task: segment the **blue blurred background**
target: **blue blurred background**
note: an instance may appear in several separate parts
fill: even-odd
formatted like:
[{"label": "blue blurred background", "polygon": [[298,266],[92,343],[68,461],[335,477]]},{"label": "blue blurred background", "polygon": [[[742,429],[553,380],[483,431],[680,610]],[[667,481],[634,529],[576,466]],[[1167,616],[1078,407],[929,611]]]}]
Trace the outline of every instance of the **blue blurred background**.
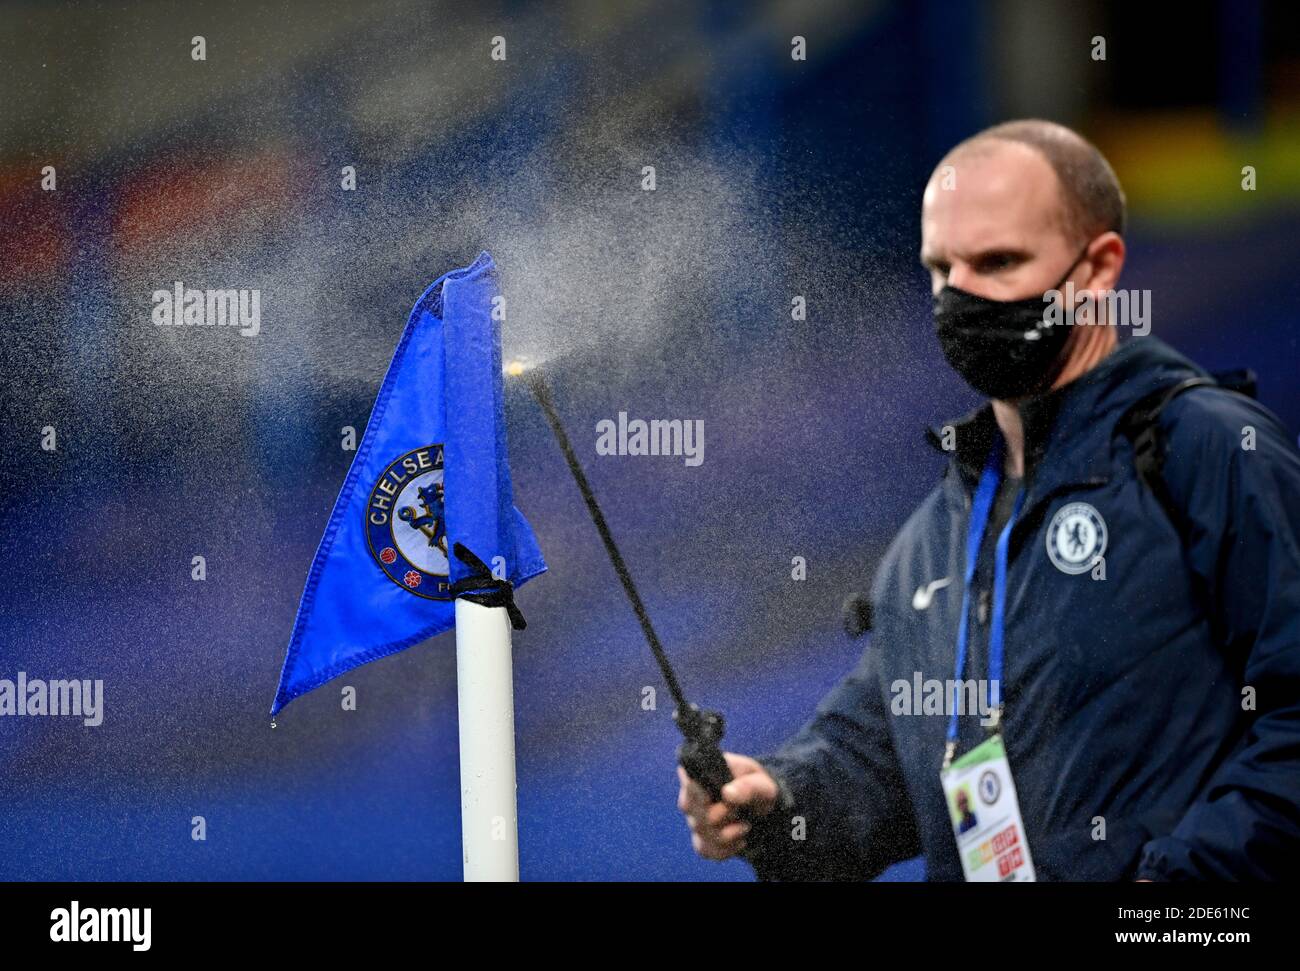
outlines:
[{"label": "blue blurred background", "polygon": [[[919,191],[943,151],[985,124],[1034,115],[1074,124],[1108,154],[1128,193],[1132,218],[1127,286],[1152,289],[1153,332],[1211,368],[1255,367],[1263,401],[1296,429],[1300,290],[1295,271],[1300,215],[1300,40],[1280,3],[1186,2],[1175,17],[1120,2],[569,3],[11,4],[0,10],[0,362],[0,607],[0,676],[103,678],[107,703],[102,726],[49,718],[0,718],[0,879],[460,879],[454,643],[449,635],[362,668],[292,704],[272,729],[266,716],[309,561],[353,453],[340,447],[344,427],[361,429],[410,305],[431,279],[491,249],[512,295],[505,342],[545,361],[567,424],[689,695],[728,716],[727,747],[757,755],[793,732],[864,647],[841,632],[842,597],[868,585],[876,558],[942,468],[920,433],[975,403],[943,363],[930,331],[927,281],[917,265]],[[521,871],[525,880],[752,880],[746,865],[697,860],[677,810],[670,702],[643,711],[642,691],[659,677],[535,402],[515,388],[507,405],[517,503],[534,523],[551,570],[519,593],[530,627],[515,637]],[[150,321],[150,293],[172,284],[263,289],[263,332],[160,330]],[[594,423],[618,415],[705,420],[705,460],[596,456]],[[642,190],[642,166],[657,165],[658,189]],[[358,710],[340,708],[342,685],[357,688]],[[806,297],[808,319],[791,319],[791,296]],[[58,171],[58,191],[40,190],[45,165]],[[206,557],[207,580],[191,580],[192,556]],[[207,840],[191,840],[191,817],[207,819]],[[506,38],[507,60],[489,58],[494,36]],[[791,59],[792,37],[806,38],[807,60]],[[195,35],[206,37],[207,61],[191,59]],[[357,190],[340,188],[346,165],[357,168]],[[807,579],[791,579],[794,556],[807,558]],[[58,449],[42,450],[42,429],[53,426]],[[915,860],[888,876],[920,878]]]}]

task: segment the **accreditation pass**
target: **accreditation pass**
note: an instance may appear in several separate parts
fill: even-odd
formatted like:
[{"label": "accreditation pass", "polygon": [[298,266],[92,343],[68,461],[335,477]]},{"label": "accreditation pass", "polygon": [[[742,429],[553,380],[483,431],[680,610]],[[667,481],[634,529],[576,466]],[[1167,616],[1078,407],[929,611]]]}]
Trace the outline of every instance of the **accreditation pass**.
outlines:
[{"label": "accreditation pass", "polygon": [[1001,734],[997,733],[956,760],[940,775],[966,880],[979,882],[1034,881],[1035,875],[1029,848],[1026,841],[1017,796]]}]

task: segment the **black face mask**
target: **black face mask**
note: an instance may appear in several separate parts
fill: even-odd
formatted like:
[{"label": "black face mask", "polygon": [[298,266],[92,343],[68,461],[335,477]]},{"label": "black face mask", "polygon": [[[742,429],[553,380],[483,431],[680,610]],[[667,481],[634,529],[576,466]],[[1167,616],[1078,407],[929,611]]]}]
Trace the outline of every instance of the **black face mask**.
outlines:
[{"label": "black face mask", "polygon": [[[945,286],[934,296],[933,309],[937,335],[943,352],[950,365],[975,389],[989,398],[1005,400],[1024,397],[1043,391],[1050,380],[1072,329],[1062,324],[1053,324],[1044,320],[1045,302],[1041,295],[1013,301],[998,301],[979,296],[951,286]],[[1059,290],[1087,252],[1086,247],[1051,289]]]}]

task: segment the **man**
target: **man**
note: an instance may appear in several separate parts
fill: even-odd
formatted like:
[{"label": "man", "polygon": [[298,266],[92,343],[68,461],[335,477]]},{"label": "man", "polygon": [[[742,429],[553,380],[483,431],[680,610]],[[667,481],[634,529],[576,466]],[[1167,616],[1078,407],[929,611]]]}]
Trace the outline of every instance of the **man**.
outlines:
[{"label": "man", "polygon": [[[938,342],[947,360],[990,404],[930,435],[950,460],[943,480],[908,519],[877,569],[872,643],[807,724],[770,757],[726,755],[735,778],[710,805],[704,791],[680,772],[682,808],[698,853],[716,860],[743,853],[763,879],[861,880],[923,852],[929,880],[977,879],[979,828],[956,833],[945,787],[972,752],[1003,752],[1009,786],[984,772],[978,792],[984,806],[1008,793],[1019,802],[1009,839],[1027,846],[1035,880],[1267,879],[1300,872],[1300,455],[1276,418],[1246,395],[1215,386],[1204,371],[1151,336],[1119,335],[1105,303],[1061,306],[1060,290],[1087,298],[1115,290],[1125,260],[1124,199],[1113,171],[1097,149],[1068,128],[1031,120],[989,128],[955,148],[938,166],[923,195],[921,259],[931,275]],[[940,708],[908,696],[913,684],[953,683]],[[977,683],[978,711],[959,701],[962,685]],[[1053,306],[1066,311],[1067,324],[1048,324]]]},{"label": "man", "polygon": [[958,789],[956,797],[956,806],[959,817],[958,828],[958,835],[963,834],[978,826],[978,820],[971,808],[969,793],[966,788]]}]

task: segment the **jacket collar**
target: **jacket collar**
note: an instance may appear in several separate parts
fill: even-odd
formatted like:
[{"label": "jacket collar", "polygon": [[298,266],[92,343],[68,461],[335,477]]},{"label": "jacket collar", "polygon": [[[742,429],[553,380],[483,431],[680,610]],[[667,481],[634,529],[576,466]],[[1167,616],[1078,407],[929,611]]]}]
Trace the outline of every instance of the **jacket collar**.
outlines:
[{"label": "jacket collar", "polygon": [[[1145,336],[1124,341],[1096,367],[1062,388],[1020,403],[1020,410],[1025,429],[1026,479],[1035,495],[1040,498],[1072,485],[1105,482],[1110,472],[1115,424],[1135,402],[1157,388],[1191,376],[1204,376],[1204,371],[1156,338]],[[980,408],[943,426],[926,430],[929,443],[952,458],[950,466],[968,493],[974,489],[998,431],[990,403]]]}]

